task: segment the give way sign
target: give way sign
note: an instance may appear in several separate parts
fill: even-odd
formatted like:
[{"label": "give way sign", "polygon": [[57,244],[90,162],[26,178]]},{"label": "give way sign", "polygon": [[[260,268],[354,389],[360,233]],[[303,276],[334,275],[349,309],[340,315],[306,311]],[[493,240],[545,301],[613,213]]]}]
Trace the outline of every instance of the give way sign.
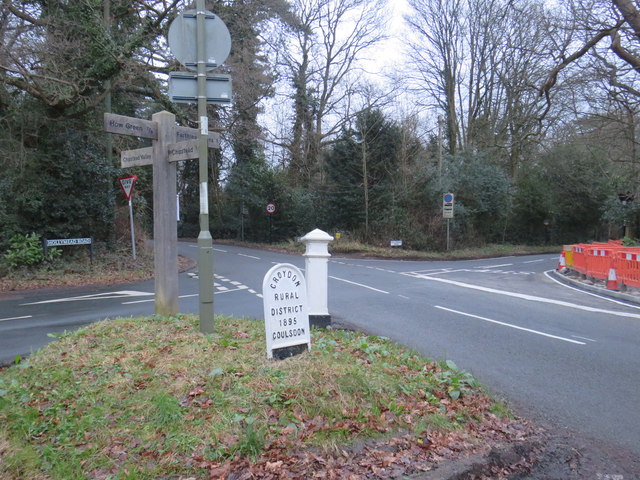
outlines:
[{"label": "give way sign", "polygon": [[130,200],[133,189],[134,184],[137,179],[137,175],[130,175],[132,176],[123,177],[118,179],[123,191],[125,196],[127,200]]}]

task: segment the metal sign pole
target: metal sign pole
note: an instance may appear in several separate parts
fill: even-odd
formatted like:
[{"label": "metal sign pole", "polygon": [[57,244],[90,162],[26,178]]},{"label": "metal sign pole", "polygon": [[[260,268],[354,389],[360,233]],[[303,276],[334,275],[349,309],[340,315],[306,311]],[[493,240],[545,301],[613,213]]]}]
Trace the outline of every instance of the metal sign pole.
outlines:
[{"label": "metal sign pole", "polygon": [[135,240],[134,223],[132,205],[132,201],[130,197],[128,201],[129,210],[130,222],[131,238],[132,252],[133,258],[135,261],[137,257],[136,254],[136,247]]},{"label": "metal sign pole", "polygon": [[205,16],[206,14],[204,0],[196,0],[197,71],[198,99],[197,103],[199,122],[199,134],[198,138],[199,158],[200,206],[200,232],[198,238],[199,297],[200,332],[205,333],[214,333],[213,285],[213,254],[212,239],[209,229],[208,190],[208,151],[207,147],[208,133],[208,124],[206,90]]},{"label": "metal sign pole", "polygon": [[450,219],[447,219],[447,230],[446,247],[447,251],[449,251],[450,245]]}]

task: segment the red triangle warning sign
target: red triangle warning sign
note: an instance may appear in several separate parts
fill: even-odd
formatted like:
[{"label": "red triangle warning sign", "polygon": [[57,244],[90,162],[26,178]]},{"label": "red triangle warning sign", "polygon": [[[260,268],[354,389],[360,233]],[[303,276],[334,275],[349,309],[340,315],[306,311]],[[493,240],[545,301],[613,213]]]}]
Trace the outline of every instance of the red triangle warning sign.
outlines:
[{"label": "red triangle warning sign", "polygon": [[125,196],[127,200],[130,200],[133,189],[134,184],[137,179],[137,175],[131,175],[131,176],[119,178],[119,182],[121,186]]}]

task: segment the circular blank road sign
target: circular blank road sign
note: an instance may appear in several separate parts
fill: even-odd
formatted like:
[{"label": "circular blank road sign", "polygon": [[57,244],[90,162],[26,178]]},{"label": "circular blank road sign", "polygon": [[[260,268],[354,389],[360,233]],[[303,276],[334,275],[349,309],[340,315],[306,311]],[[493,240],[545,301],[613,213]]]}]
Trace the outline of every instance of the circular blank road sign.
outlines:
[{"label": "circular blank road sign", "polygon": [[[174,19],[170,25],[167,38],[170,49],[177,60],[191,70],[197,70],[197,29],[196,10],[185,10]],[[230,53],[231,45],[231,37],[228,29],[222,20],[217,15],[205,10],[205,44],[206,70],[211,70],[224,63]]]}]

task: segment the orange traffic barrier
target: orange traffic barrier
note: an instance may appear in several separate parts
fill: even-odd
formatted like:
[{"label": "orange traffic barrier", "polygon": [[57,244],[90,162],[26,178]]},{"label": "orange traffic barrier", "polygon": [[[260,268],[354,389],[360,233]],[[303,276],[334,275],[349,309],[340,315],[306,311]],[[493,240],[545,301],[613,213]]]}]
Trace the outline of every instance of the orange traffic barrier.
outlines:
[{"label": "orange traffic barrier", "polygon": [[[621,241],[610,241],[606,243],[596,242],[589,244],[577,244],[563,247],[566,267],[577,272],[589,277],[605,281],[608,289],[617,290],[626,286],[640,288],[640,247],[623,247]],[[570,265],[566,261],[567,253],[570,247],[572,261]],[[562,259],[559,259],[558,270],[563,267]]]},{"label": "orange traffic barrier", "polygon": [[572,245],[573,259],[573,269],[579,273],[586,275],[587,271],[586,262],[586,258],[584,250],[584,245],[578,244],[580,245]]},{"label": "orange traffic barrier", "polygon": [[618,268],[618,276],[619,280],[623,285],[633,287],[640,288],[640,248],[636,248],[634,249],[630,248],[617,252],[616,261]]},{"label": "orange traffic barrier", "polygon": [[610,266],[611,264],[611,258],[612,252],[610,249],[599,246],[591,247],[586,249],[586,276],[602,280],[607,280]]}]

